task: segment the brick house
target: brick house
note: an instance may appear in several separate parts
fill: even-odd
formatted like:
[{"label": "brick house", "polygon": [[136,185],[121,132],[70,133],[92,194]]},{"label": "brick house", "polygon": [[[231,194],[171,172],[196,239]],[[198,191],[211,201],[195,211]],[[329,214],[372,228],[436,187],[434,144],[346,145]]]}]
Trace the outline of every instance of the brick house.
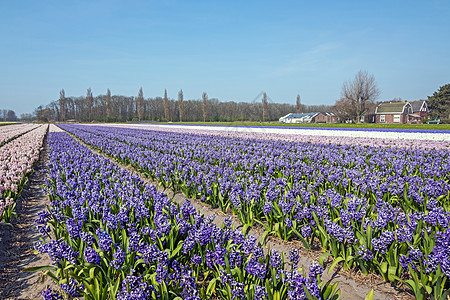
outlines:
[{"label": "brick house", "polygon": [[428,119],[428,108],[427,104],[425,100],[420,100],[418,101],[414,101],[408,102],[412,105],[413,113],[414,114],[418,115],[422,118],[420,119]]},{"label": "brick house", "polygon": [[315,123],[337,123],[338,119],[336,115],[334,113],[326,112],[321,112],[314,116],[313,121]]},{"label": "brick house", "polygon": [[384,103],[380,103],[377,107],[375,111],[376,119],[376,123],[400,124],[406,124],[410,122],[408,116],[413,113],[412,105],[407,102],[386,102]]},{"label": "brick house", "polygon": [[[410,102],[385,102],[378,105],[375,111],[376,119],[376,123],[397,124],[415,124],[422,123],[423,116],[428,115],[428,109],[426,106],[422,107],[423,103],[415,104],[417,111],[414,111],[413,104]],[[420,112],[421,108],[423,112],[421,116]]]}]

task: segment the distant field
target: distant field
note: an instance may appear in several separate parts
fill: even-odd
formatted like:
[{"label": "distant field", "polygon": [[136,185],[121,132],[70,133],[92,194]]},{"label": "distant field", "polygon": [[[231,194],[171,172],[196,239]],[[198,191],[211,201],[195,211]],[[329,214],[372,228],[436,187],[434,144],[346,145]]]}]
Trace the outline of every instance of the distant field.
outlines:
[{"label": "distant field", "polygon": [[0,122],[0,126],[8,125],[15,124],[17,123],[13,122]]},{"label": "distant field", "polygon": [[255,122],[185,122],[181,123],[177,122],[172,123],[175,124],[198,125],[210,125],[233,126],[265,126],[288,127],[311,127],[344,128],[355,128],[392,129],[407,129],[418,130],[422,129],[427,130],[450,130],[450,124],[366,124],[368,123],[360,124],[307,124],[309,123],[303,124],[271,122],[261,122],[263,123]]}]

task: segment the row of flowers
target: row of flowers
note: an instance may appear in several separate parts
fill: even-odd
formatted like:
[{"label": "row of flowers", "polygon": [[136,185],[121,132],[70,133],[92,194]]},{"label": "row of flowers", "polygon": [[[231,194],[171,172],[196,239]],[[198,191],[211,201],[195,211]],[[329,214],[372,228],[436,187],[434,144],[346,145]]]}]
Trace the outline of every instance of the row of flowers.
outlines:
[{"label": "row of flowers", "polygon": [[[174,123],[172,124],[167,124],[167,126],[176,127],[180,126],[197,128],[204,127],[231,128],[243,128],[270,129],[293,130],[303,130],[307,131],[311,130],[322,131],[345,131],[352,132],[350,131],[369,132],[385,132],[408,133],[442,133],[446,134],[450,133],[450,130],[436,129],[428,129],[420,128],[422,129],[406,128],[391,128],[388,125],[383,128],[361,127],[324,127],[302,126],[259,126],[237,125],[211,125],[185,124],[179,125]],[[155,125],[153,124],[144,124],[147,125]]]},{"label": "row of flowers", "polygon": [[449,209],[450,205],[450,157],[447,151],[406,150],[387,148],[314,144],[281,141],[248,139],[145,130],[88,126],[66,125],[61,127],[122,162],[131,164],[144,174],[166,186],[183,192],[189,197],[198,198],[227,212],[231,211],[238,216],[244,224],[251,225],[258,223],[265,227],[268,234],[276,235],[282,239],[299,238],[308,249],[318,244],[335,258],[334,264],[341,263],[347,268],[357,267],[364,273],[379,273],[388,281],[397,282],[401,281],[411,287],[417,298],[433,295],[438,298],[444,295],[450,286],[448,280],[450,273],[450,234],[448,230],[450,219]]},{"label": "row of flowers", "polygon": [[23,134],[36,128],[40,126],[39,125],[33,124],[11,124],[13,125],[0,126],[0,146],[4,145],[5,144],[12,139]]},{"label": "row of flowers", "polygon": [[[32,171],[34,165],[39,158],[39,154],[42,148],[44,139],[48,129],[48,125],[42,125],[35,128],[30,126],[22,127],[22,131],[13,131],[17,134],[21,132],[17,138],[11,140],[7,143],[0,147],[0,222],[3,220],[8,223],[14,213],[15,201],[20,194],[24,185],[28,181],[28,176]],[[13,126],[21,126],[19,125],[10,125]]]},{"label": "row of flowers", "polygon": [[[251,235],[247,236],[233,227],[229,218],[220,228],[212,223],[214,217],[202,217],[189,202],[179,205],[169,200],[165,194],[158,192],[155,186],[146,184],[142,180],[99,155],[95,154],[64,132],[50,132],[48,136],[49,149],[48,178],[44,188],[50,197],[51,204],[47,210],[42,211],[36,221],[44,238],[35,247],[42,253],[47,253],[54,261],[54,266],[29,268],[30,271],[46,270],[46,274],[56,280],[67,298],[82,296],[86,299],[229,299],[339,299],[339,293],[335,284],[321,282],[322,266],[312,263],[307,274],[297,268],[300,254],[294,249],[286,255],[273,250],[265,253],[261,244]],[[42,293],[44,299],[55,299],[60,297],[59,291],[47,290]]]},{"label": "row of flowers", "polygon": [[268,139],[307,143],[322,144],[354,145],[374,147],[388,147],[408,149],[437,150],[443,150],[450,151],[450,135],[447,131],[427,132],[412,132],[408,131],[404,132],[349,130],[326,130],[322,128],[315,130],[308,128],[301,129],[269,128],[238,127],[208,126],[168,125],[127,125],[117,124],[107,126],[112,126],[141,129],[158,130],[162,130],[170,132],[206,134],[210,135],[229,136],[256,139]]}]

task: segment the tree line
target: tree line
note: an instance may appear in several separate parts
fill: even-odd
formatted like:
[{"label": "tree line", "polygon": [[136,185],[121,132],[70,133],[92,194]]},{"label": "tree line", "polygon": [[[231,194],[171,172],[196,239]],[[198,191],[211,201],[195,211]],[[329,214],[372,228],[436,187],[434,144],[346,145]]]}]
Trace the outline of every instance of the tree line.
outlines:
[{"label": "tree line", "polygon": [[302,105],[298,94],[296,105],[270,102],[266,93],[262,93],[262,99],[251,103],[230,101],[222,102],[215,98],[209,98],[206,92],[202,94],[201,99],[184,99],[183,91],[179,90],[177,99],[169,99],[165,89],[163,97],[145,98],[142,87],[136,96],[112,95],[109,89],[102,95],[93,96],[92,91],[89,87],[85,96],[73,97],[66,96],[63,88],[58,99],[45,106],[39,106],[35,111],[36,119],[43,122],[56,121],[62,122],[67,121],[90,122],[126,122],[131,121],[146,122],[197,122],[220,121],[276,121],[282,116],[292,112],[306,112],[329,111],[332,106],[322,105]]},{"label": "tree line", "polygon": [[8,109],[0,109],[0,121],[5,122],[14,122],[18,120],[17,116],[16,115],[15,111]]},{"label": "tree line", "polygon": [[[177,99],[169,99],[165,89],[162,97],[145,98],[141,88],[136,96],[111,95],[111,91],[107,89],[106,94],[94,97],[89,87],[85,96],[73,97],[66,97],[64,89],[60,91],[60,97],[46,106],[39,106],[35,112],[36,119],[43,122],[52,121],[105,122],[149,121],[155,122],[242,121],[275,121],[288,113],[329,112],[335,113],[340,122],[350,122],[358,123],[375,112],[375,108],[381,102],[374,102],[379,98],[380,92],[375,81],[375,77],[364,70],[360,70],[353,79],[343,83],[340,97],[333,106],[323,105],[303,105],[298,94],[294,104],[273,103],[266,93],[261,93],[262,98],[251,103],[230,101],[222,102],[215,98],[211,98],[204,92],[200,99],[184,100],[183,90],[179,90]],[[432,117],[450,118],[450,83],[441,87],[439,91],[428,97],[428,103]],[[402,101],[399,97],[391,101]]]}]

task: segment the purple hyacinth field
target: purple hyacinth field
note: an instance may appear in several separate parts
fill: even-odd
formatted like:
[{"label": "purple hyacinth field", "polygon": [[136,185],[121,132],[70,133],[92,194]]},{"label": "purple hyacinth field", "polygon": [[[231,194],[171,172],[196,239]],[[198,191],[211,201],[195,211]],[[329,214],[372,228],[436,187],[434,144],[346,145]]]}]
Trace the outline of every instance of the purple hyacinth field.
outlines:
[{"label": "purple hyacinth field", "polygon": [[[53,259],[52,265],[28,267],[28,271],[39,271],[55,280],[58,286],[41,292],[44,299],[237,299],[447,299],[450,287],[450,133],[317,130],[297,130],[265,128],[222,128],[211,126],[101,125],[60,124],[47,134],[48,158],[43,189],[50,199],[47,208],[39,212],[36,222],[42,238],[35,246],[36,251]],[[363,290],[348,290],[345,281],[357,279],[361,285],[365,278],[375,278],[378,283]],[[205,215],[198,208],[220,212],[224,221],[216,222],[213,214]],[[301,255],[315,257],[307,266],[300,264]],[[392,289],[389,294],[380,288],[383,282]],[[174,194],[183,195],[184,201],[175,201]],[[286,251],[274,249],[273,244],[282,245]]]}]

